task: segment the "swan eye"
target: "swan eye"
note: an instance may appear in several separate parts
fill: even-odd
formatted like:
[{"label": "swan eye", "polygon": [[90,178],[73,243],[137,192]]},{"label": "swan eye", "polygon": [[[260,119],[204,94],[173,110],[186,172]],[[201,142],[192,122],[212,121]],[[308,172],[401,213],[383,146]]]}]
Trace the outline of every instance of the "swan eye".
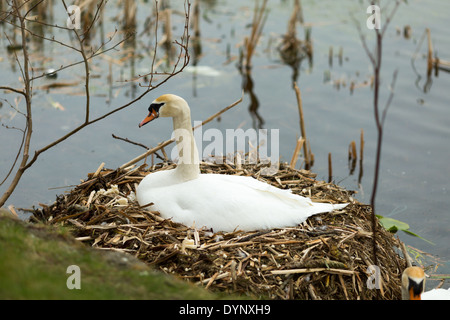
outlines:
[{"label": "swan eye", "polygon": [[166,103],[153,103],[149,106],[148,111],[150,112],[155,111],[159,113],[159,109]]}]

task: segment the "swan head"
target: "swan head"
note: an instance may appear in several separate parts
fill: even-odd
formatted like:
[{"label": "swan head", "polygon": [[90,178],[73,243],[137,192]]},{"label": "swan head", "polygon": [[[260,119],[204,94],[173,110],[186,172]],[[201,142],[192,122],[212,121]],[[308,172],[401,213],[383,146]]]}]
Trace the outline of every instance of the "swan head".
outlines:
[{"label": "swan head", "polygon": [[425,274],[422,268],[414,266],[413,267],[409,267],[405,269],[402,275],[402,300],[421,300],[421,294],[423,293],[425,286]]},{"label": "swan head", "polygon": [[188,104],[184,99],[176,95],[172,94],[164,94],[153,101],[150,105],[148,109],[149,113],[147,117],[139,124],[139,128],[146,124],[159,117],[176,117],[182,114],[190,113]]}]

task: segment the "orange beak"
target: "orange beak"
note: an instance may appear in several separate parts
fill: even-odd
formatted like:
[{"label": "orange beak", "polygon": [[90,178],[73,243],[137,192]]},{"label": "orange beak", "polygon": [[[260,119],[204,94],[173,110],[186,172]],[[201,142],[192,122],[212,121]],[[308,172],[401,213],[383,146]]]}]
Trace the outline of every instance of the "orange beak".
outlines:
[{"label": "orange beak", "polygon": [[159,117],[159,113],[154,109],[151,109],[151,110],[146,118],[139,124],[139,128],[155,119]]}]

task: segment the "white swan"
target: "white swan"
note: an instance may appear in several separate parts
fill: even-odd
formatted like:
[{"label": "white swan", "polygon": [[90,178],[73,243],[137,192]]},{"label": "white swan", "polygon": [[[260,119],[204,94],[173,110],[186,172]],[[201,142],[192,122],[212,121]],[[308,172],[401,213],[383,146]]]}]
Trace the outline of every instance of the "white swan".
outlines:
[{"label": "white swan", "polygon": [[424,271],[419,267],[413,266],[405,269],[402,275],[402,300],[450,300],[450,289],[445,289],[439,288],[424,292],[425,284],[425,276]]},{"label": "white swan", "polygon": [[186,101],[177,95],[165,94],[153,101],[149,108],[149,115],[139,124],[139,128],[158,117],[173,117],[174,135],[179,154],[179,161],[175,169],[151,173],[144,178],[137,187],[137,199],[140,205],[144,206],[153,203],[148,208],[159,212],[163,217],[190,227],[194,225],[198,228],[204,227],[211,228],[215,231],[251,230],[268,229],[294,226],[306,220],[309,216],[338,209],[344,208],[347,204],[336,204],[314,203],[310,199],[294,194],[289,190],[283,190],[272,186],[250,177],[214,174],[200,174],[199,165],[199,156],[192,132],[190,110]]}]

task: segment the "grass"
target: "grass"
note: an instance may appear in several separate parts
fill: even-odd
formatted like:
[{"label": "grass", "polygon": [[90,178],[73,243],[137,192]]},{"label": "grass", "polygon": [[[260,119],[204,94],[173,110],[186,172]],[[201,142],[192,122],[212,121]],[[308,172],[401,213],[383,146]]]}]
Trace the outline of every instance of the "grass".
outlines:
[{"label": "grass", "polygon": [[[59,228],[55,229],[46,226],[34,225],[0,215],[0,299],[152,299],[176,300],[185,299],[216,299],[221,297],[214,295],[203,289],[152,269],[132,256],[109,251],[99,251],[83,245],[72,238],[67,230]],[[72,273],[67,273],[67,268],[70,264],[80,266],[81,276],[81,289],[68,289],[66,283]]]}]

